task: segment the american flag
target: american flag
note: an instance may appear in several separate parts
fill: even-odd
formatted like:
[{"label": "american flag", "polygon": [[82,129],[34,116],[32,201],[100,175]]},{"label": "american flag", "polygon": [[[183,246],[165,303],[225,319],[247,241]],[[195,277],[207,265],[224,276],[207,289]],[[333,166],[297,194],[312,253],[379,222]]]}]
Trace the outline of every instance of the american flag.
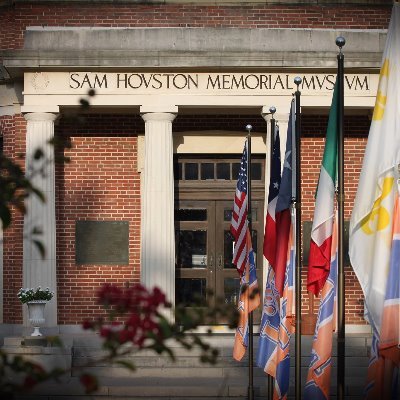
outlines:
[{"label": "american flag", "polygon": [[248,157],[247,152],[247,142],[246,140],[244,147],[236,189],[233,209],[230,229],[235,241],[233,258],[233,262],[236,266],[240,276],[243,274],[247,260],[248,252],[246,241],[246,236],[248,228],[247,212],[247,187],[248,183],[247,178],[247,161]]}]

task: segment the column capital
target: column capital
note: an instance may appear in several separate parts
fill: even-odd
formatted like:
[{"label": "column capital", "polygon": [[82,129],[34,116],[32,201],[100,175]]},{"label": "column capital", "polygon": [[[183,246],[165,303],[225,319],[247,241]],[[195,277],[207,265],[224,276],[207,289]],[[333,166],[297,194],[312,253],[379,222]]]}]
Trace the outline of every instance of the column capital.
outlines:
[{"label": "column capital", "polygon": [[176,115],[176,113],[162,112],[146,112],[141,115],[143,119],[145,122],[150,121],[164,121],[171,122],[175,119]]},{"label": "column capital", "polygon": [[60,107],[57,105],[22,105],[21,108],[21,112],[25,114],[28,113],[51,113],[58,114],[60,111]]},{"label": "column capital", "polygon": [[58,113],[42,112],[30,112],[25,114],[24,113],[24,118],[28,121],[54,121],[58,118],[59,114]]},{"label": "column capital", "polygon": [[154,104],[156,105],[141,105],[140,108],[140,113],[143,114],[152,113],[156,114],[161,113],[161,114],[168,113],[177,114],[178,112],[178,106],[174,105],[170,105],[166,104],[167,105],[158,104]]},{"label": "column capital", "polygon": [[288,123],[289,119],[289,113],[276,113],[275,112],[274,117],[279,124],[279,122],[284,123]]},{"label": "column capital", "polygon": [[270,111],[271,106],[263,106],[261,111],[261,115],[263,118],[268,124],[272,118],[272,114],[275,118],[275,113],[273,114]]},{"label": "column capital", "polygon": [[270,113],[263,113],[262,111],[261,115],[265,121],[265,122],[269,123],[270,122],[272,118],[272,114]]}]

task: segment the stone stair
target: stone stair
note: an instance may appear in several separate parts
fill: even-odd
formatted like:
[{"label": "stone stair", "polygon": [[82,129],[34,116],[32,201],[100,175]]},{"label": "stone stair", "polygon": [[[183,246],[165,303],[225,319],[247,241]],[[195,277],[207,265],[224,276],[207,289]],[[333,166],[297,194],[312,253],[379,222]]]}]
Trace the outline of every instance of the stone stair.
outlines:
[{"label": "stone stair", "polygon": [[[126,356],[125,359],[134,363],[137,369],[132,372],[118,365],[111,366],[105,362],[95,362],[105,356],[98,337],[91,335],[76,335],[62,338],[64,345],[62,349],[29,343],[21,344],[21,338],[5,338],[3,349],[12,354],[21,354],[48,366],[60,365],[64,367],[72,366],[70,373],[59,382],[47,383],[37,387],[28,395],[19,395],[17,399],[57,400],[102,399],[109,397],[115,399],[149,400],[188,399],[204,400],[223,399],[246,399],[248,388],[248,364],[246,359],[239,363],[232,359],[233,334],[220,334],[207,339],[209,343],[221,350],[217,365],[202,364],[199,359],[199,350],[188,351],[176,345],[171,344],[176,355],[176,362],[171,361],[168,357],[155,354],[147,350]],[[368,363],[369,347],[371,343],[371,336],[351,334],[346,336],[346,399],[356,400],[361,399]],[[79,377],[82,371],[90,372],[98,377],[101,387],[94,395],[86,396],[79,382]],[[262,369],[254,367],[254,386],[255,400],[267,399],[267,379]],[[311,348],[312,336],[302,336],[302,347],[301,370],[303,385],[306,378]],[[336,399],[336,346],[334,342],[333,351],[333,363],[331,399]],[[294,399],[294,340],[291,346],[292,361],[289,398]],[[255,347],[258,341],[255,336]],[[253,354],[257,353],[256,346]]]}]

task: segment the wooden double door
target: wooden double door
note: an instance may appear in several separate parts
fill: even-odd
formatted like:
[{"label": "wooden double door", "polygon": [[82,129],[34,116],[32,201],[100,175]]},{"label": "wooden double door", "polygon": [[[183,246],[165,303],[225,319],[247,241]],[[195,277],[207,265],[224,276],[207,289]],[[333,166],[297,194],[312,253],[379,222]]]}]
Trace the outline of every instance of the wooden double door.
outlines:
[{"label": "wooden double door", "polygon": [[[207,200],[195,201],[183,200],[176,203],[175,210],[176,269],[175,299],[176,303],[189,307],[215,307],[218,302],[237,304],[240,290],[240,281],[236,268],[232,263],[233,248],[234,244],[230,229],[233,201],[219,200]],[[258,280],[261,290],[262,280],[262,271],[263,201],[253,201],[252,206],[252,215],[253,219],[252,228],[253,247],[256,253],[256,263]],[[215,318],[214,324],[223,324],[227,322],[224,318]],[[255,315],[255,321],[259,320],[259,315]]]}]

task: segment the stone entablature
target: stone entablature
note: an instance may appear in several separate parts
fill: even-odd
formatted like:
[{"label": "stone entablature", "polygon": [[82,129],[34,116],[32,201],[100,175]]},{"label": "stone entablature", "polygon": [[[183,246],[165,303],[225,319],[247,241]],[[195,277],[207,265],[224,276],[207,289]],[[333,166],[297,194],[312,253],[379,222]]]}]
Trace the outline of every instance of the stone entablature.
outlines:
[{"label": "stone entablature", "polygon": [[[24,112],[35,111],[52,111],[55,106],[77,106],[80,100],[91,89],[95,89],[96,95],[91,102],[93,106],[113,106],[142,107],[141,113],[150,108],[153,111],[167,111],[172,107],[200,106],[245,107],[261,107],[274,103],[275,106],[287,107],[296,88],[293,82],[295,76],[301,76],[303,81],[300,87],[303,107],[329,107],[336,77],[334,73],[290,72],[218,72],[185,72],[163,71],[143,72],[133,71],[107,72],[75,71],[65,72],[27,72],[24,76]],[[374,104],[378,82],[378,74],[361,73],[345,75],[345,106],[353,108],[371,108]]]}]

